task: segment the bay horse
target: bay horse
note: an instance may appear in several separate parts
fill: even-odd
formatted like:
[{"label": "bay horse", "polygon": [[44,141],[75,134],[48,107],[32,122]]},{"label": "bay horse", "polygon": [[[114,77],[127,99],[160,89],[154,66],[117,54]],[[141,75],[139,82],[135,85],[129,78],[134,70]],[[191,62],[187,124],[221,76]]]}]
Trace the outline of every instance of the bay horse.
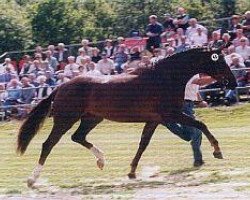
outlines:
[{"label": "bay horse", "polygon": [[43,144],[41,154],[37,165],[28,180],[28,186],[32,186],[39,176],[47,158],[53,148],[59,141],[64,134],[79,120],[81,120],[79,127],[71,137],[73,141],[80,144],[88,149],[93,153],[97,160],[97,165],[101,170],[104,166],[104,157],[103,152],[91,143],[86,140],[86,135],[104,119],[120,122],[141,122],[145,123],[138,150],[131,164],[131,172],[128,174],[129,178],[135,178],[135,173],[138,163],[152,136],[156,128],[159,124],[172,123],[179,123],[188,126],[192,126],[199,129],[204,133],[214,149],[214,157],[218,158],[222,158],[222,154],[218,142],[209,130],[205,124],[182,113],[182,108],[186,83],[196,74],[201,73],[207,74],[224,84],[227,88],[234,89],[236,86],[236,81],[220,50],[208,50],[204,48],[196,48],[172,55],[159,61],[154,65],[142,68],[135,69],[132,73],[107,76],[79,76],[57,87],[47,98],[42,100],[29,114],[27,118],[21,126],[18,134],[17,145],[17,153],[23,154],[32,139],[38,131],[51,109],[54,122],[51,133]]}]

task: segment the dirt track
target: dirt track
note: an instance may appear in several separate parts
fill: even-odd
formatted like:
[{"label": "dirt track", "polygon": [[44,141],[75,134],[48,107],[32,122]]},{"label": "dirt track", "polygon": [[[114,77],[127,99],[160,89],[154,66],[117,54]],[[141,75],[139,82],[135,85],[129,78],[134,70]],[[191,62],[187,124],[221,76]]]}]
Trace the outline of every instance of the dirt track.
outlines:
[{"label": "dirt track", "polygon": [[176,172],[166,175],[158,174],[159,167],[144,167],[138,179],[133,181],[128,180],[125,178],[108,185],[101,185],[91,188],[87,188],[84,186],[76,187],[78,188],[64,189],[59,188],[50,185],[43,180],[38,184],[37,189],[28,191],[26,194],[18,195],[13,194],[10,195],[0,196],[0,200],[49,200],[47,199],[56,200],[68,200],[91,199],[99,199],[104,200],[113,199],[156,200],[214,200],[212,199],[221,200],[250,200],[250,183],[242,181],[232,181],[232,177],[236,176],[238,177],[244,174],[247,169],[244,170],[240,169],[224,172],[208,172],[196,171],[192,169],[187,169],[180,172]]}]

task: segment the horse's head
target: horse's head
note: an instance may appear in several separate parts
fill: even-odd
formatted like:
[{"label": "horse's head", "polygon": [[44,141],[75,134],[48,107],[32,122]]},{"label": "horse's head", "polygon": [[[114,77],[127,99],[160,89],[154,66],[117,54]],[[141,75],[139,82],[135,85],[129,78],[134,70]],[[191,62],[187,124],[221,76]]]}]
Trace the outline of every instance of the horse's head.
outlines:
[{"label": "horse's head", "polygon": [[204,57],[201,58],[203,59],[202,64],[205,73],[211,76],[215,79],[220,83],[221,83],[226,87],[230,89],[236,89],[234,88],[238,85],[237,84],[236,80],[232,72],[226,62],[222,53],[221,54],[221,49],[218,49],[214,50],[204,50],[203,53]]}]

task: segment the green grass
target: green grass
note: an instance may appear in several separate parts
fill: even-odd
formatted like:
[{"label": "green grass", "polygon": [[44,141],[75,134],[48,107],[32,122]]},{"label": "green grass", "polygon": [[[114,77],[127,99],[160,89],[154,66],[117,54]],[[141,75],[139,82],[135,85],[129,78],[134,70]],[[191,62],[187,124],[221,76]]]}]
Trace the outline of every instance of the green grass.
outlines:
[{"label": "green grass", "polygon": [[[138,170],[139,174],[143,166],[160,166],[160,176],[173,176],[177,174],[184,174],[187,179],[194,177],[198,173],[208,173],[208,175],[200,180],[200,184],[204,184],[216,182],[235,181],[250,181],[250,105],[246,104],[240,106],[228,108],[205,109],[197,110],[198,117],[207,124],[219,141],[225,158],[224,160],[217,160],[212,157],[212,148],[204,136],[202,147],[206,164],[203,168],[197,171],[193,171],[192,164],[192,152],[189,144],[179,139],[162,126],[158,127],[150,145],[141,160]],[[48,159],[40,180],[47,182],[52,185],[65,189],[78,188],[80,193],[89,195],[93,193],[98,194],[119,192],[119,194],[132,194],[134,188],[138,187],[157,186],[165,183],[160,181],[143,182],[139,180],[131,183],[126,180],[126,175],[129,171],[129,165],[137,149],[138,144],[143,126],[143,124],[127,124],[105,121],[98,126],[89,136],[88,140],[104,150],[107,161],[104,171],[98,170],[93,155],[86,149],[70,140],[70,136],[77,127],[77,125],[67,133],[53,150]],[[36,164],[40,154],[41,146],[50,132],[52,124],[49,118],[40,132],[32,141],[25,155],[20,157],[15,154],[15,150],[16,134],[19,126],[18,122],[1,123],[0,126],[0,194],[15,194],[27,192],[26,179],[30,174]],[[230,173],[235,171],[233,170],[244,171],[241,173]],[[39,189],[40,192],[47,192],[42,189]],[[115,185],[116,181],[122,184]],[[244,187],[244,189],[249,189],[249,187]]]}]

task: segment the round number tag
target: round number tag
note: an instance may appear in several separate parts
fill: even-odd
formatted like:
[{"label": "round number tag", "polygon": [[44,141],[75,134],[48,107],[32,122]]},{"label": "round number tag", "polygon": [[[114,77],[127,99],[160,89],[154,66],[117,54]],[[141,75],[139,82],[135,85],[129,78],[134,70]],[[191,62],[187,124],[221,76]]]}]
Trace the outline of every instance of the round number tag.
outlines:
[{"label": "round number tag", "polygon": [[219,59],[219,55],[215,53],[211,55],[211,59],[214,61],[217,61]]}]

